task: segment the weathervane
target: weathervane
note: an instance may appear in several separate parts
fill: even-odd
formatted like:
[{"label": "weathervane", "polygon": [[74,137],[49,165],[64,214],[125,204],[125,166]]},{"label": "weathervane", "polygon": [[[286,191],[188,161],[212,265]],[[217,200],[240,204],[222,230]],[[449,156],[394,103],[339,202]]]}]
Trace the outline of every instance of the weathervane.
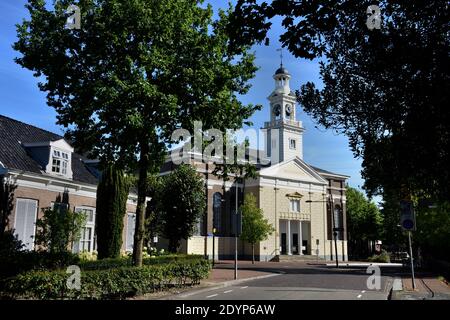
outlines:
[{"label": "weathervane", "polygon": [[282,48],[277,49],[275,50],[280,52],[280,62],[281,60],[280,66],[283,67],[283,53]]}]

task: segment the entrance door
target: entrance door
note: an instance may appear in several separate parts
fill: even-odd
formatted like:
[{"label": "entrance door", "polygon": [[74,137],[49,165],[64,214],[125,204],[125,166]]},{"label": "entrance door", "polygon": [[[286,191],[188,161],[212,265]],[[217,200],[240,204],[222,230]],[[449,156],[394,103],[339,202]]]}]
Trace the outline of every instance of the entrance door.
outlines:
[{"label": "entrance door", "polygon": [[287,252],[287,242],[286,233],[282,233],[281,236],[281,254],[286,254]]},{"label": "entrance door", "polygon": [[298,235],[297,233],[293,233],[293,253],[295,254],[299,254],[299,243],[298,239],[299,241]]}]

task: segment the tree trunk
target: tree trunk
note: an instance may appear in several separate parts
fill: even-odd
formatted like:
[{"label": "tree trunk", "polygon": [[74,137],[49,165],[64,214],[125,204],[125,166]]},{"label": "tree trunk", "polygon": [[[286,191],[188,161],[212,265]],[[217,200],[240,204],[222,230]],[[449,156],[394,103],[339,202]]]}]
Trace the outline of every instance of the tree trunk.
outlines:
[{"label": "tree trunk", "polygon": [[147,178],[149,166],[149,145],[145,142],[140,144],[141,149],[140,152],[139,168],[138,191],[138,196],[136,214],[136,222],[134,239],[133,254],[133,265],[138,267],[142,266],[143,242],[144,234],[145,211],[147,188]]},{"label": "tree trunk", "polygon": [[177,253],[177,252],[179,245],[179,241],[174,239],[169,239],[169,242],[168,249],[170,253]]},{"label": "tree trunk", "polygon": [[252,264],[256,263],[255,262],[254,248],[254,244],[252,244]]}]

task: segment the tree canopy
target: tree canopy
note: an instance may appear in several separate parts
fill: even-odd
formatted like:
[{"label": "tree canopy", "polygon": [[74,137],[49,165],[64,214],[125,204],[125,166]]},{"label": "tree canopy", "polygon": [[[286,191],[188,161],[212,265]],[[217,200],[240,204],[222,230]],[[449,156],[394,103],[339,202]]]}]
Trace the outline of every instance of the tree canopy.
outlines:
[{"label": "tree canopy", "polygon": [[249,46],[245,45],[230,46],[227,28],[232,10],[219,11],[218,19],[214,20],[211,6],[202,6],[202,1],[188,0],[80,0],[78,4],[81,14],[81,29],[66,28],[66,9],[72,1],[60,0],[50,9],[43,0],[29,0],[26,6],[31,18],[17,26],[18,39],[13,48],[23,55],[14,60],[22,66],[33,71],[35,76],[40,78],[39,88],[47,94],[47,103],[56,110],[58,123],[68,128],[66,135],[79,151],[86,151],[105,162],[114,161],[123,168],[138,172],[139,178],[137,185],[138,195],[133,260],[136,265],[141,265],[144,232],[145,206],[148,173],[150,169],[159,167],[170,144],[173,130],[181,127],[190,130],[195,120],[202,121],[205,127],[237,129],[259,108],[251,105],[243,105],[236,95],[246,93],[250,87],[248,82],[255,74],[254,56],[248,52]]},{"label": "tree canopy", "polygon": [[[297,58],[319,59],[323,85],[309,82],[296,91],[298,100],[303,106],[304,110],[323,126],[347,135],[354,155],[362,158],[363,176],[368,194],[381,194],[385,188],[399,192],[403,189],[412,194],[431,195],[436,199],[450,199],[450,166],[450,133],[448,101],[450,85],[448,69],[449,61],[449,17],[448,2],[439,0],[397,1],[347,0],[304,1],[284,0],[275,0],[270,3],[253,0],[239,0],[232,21],[229,26],[232,41],[235,45],[259,42],[264,40],[271,25],[270,19],[277,15],[282,16],[282,25],[286,31],[279,37],[282,44]],[[381,11],[381,28],[370,30],[366,27],[367,18],[366,11],[369,5],[378,5]]]},{"label": "tree canopy", "polygon": [[240,236],[242,240],[246,241],[252,245],[252,263],[254,263],[254,247],[256,243],[266,240],[270,234],[272,234],[275,230],[273,226],[264,218],[264,214],[262,209],[258,207],[256,201],[256,197],[251,193],[247,193],[244,198],[244,202],[240,208],[242,216],[242,232]]},{"label": "tree canopy", "polygon": [[354,188],[347,186],[346,194],[347,202],[347,229],[349,237],[349,253],[354,257],[359,257],[370,254],[369,241],[381,240],[382,234],[383,218],[376,204],[366,198],[362,192]]}]

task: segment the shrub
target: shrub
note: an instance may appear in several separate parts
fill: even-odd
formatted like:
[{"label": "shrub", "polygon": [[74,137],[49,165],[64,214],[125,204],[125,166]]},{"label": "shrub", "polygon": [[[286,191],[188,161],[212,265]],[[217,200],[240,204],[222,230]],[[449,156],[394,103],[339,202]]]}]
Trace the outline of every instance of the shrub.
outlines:
[{"label": "shrub", "polygon": [[373,255],[373,256],[368,258],[369,263],[370,262],[374,262],[389,263],[390,261],[390,257],[388,253],[384,250],[382,250],[382,252],[378,255]]},{"label": "shrub", "polygon": [[[79,267],[83,270],[99,270],[113,268],[123,267],[128,266],[132,266],[132,261],[131,257],[123,257],[119,258],[111,258],[103,259],[95,261],[82,261]],[[174,262],[181,262],[189,260],[198,260],[204,258],[200,255],[194,255],[172,254],[168,254],[161,256],[153,256],[147,257],[143,259],[143,265],[149,265],[166,264]]]},{"label": "shrub", "polygon": [[0,243],[0,279],[13,276],[22,272],[32,270],[44,270],[48,269],[52,270],[64,267],[73,264],[78,264],[79,260],[77,256],[67,251],[61,252],[33,251],[28,251],[22,250],[23,246],[19,240],[10,232],[4,234]]},{"label": "shrub", "polygon": [[66,252],[73,243],[74,243],[80,240],[82,227],[85,225],[86,220],[86,216],[82,214],[76,213],[67,209],[60,208],[58,209],[45,209],[43,217],[36,221],[36,244],[40,245],[51,252]]},{"label": "shrub", "polygon": [[84,250],[80,252],[79,251],[78,256],[81,261],[96,261],[98,256],[98,252],[96,251],[92,251],[92,252]]},{"label": "shrub", "polygon": [[65,286],[68,275],[63,271],[32,271],[21,274],[11,279],[6,280],[4,284],[3,295],[12,298],[57,299],[112,299],[117,298],[121,299],[139,294],[148,293],[175,285],[198,284],[200,280],[208,276],[211,266],[209,261],[202,259],[180,261],[162,265],[148,265],[140,267],[131,267],[127,266],[102,270],[83,270],[81,274],[81,290],[70,290]]}]

